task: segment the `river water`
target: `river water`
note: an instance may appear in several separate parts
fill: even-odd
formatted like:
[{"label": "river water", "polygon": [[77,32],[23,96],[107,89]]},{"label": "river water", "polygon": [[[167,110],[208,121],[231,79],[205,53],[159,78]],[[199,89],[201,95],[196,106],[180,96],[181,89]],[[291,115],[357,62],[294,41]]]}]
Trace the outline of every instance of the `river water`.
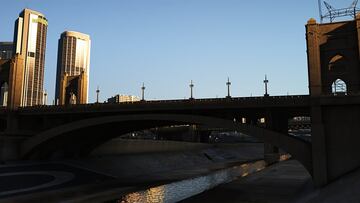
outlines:
[{"label": "river water", "polygon": [[219,170],[207,175],[194,178],[188,179],[159,186],[150,188],[146,190],[136,192],[128,194],[112,202],[121,203],[168,203],[177,202],[198,194],[224,183],[230,182],[240,177],[243,177],[255,172],[261,170],[265,168],[265,162],[262,160],[253,162],[247,163],[236,166],[230,168]]}]

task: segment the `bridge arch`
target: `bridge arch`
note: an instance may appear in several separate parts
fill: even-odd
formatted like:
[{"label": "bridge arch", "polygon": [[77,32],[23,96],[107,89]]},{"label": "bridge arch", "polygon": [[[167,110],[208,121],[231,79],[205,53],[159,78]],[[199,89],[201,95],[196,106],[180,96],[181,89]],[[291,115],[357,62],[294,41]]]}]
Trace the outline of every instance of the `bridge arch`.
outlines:
[{"label": "bridge arch", "polygon": [[169,114],[135,114],[130,115],[123,115],[99,117],[82,120],[56,127],[45,131],[23,142],[21,148],[21,157],[28,158],[47,147],[46,153],[50,150],[62,149],[70,151],[76,148],[83,152],[88,152],[97,146],[109,140],[118,136],[117,132],[124,133],[156,127],[178,124],[194,124],[226,129],[233,130],[252,136],[278,147],[286,151],[303,164],[311,174],[312,170],[311,155],[311,144],[291,136],[256,126],[241,123],[226,119],[204,116]]},{"label": "bridge arch", "polygon": [[333,56],[332,56],[329,62],[328,68],[331,72],[339,74],[343,74],[347,72],[347,59],[341,54],[337,54]]}]

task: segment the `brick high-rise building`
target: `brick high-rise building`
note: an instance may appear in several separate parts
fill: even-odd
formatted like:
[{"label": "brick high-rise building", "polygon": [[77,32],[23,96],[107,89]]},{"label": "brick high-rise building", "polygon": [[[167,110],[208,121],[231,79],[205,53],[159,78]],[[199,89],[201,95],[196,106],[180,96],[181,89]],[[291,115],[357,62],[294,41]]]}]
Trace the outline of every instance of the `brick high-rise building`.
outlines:
[{"label": "brick high-rise building", "polygon": [[90,47],[91,43],[90,36],[79,32],[70,31],[66,31],[61,34],[59,41],[58,50],[57,73],[55,95],[56,103],[62,105],[71,103],[72,104],[83,104],[88,102],[88,83],[90,60]]},{"label": "brick high-rise building", "polygon": [[22,71],[21,69],[22,75],[16,78],[17,83],[21,84],[20,97],[20,106],[24,106],[43,105],[43,94],[44,72],[46,42],[46,39],[48,22],[44,15],[36,11],[25,9],[19,14],[19,18],[15,21],[14,42],[14,54],[18,54],[20,58],[23,58]]}]

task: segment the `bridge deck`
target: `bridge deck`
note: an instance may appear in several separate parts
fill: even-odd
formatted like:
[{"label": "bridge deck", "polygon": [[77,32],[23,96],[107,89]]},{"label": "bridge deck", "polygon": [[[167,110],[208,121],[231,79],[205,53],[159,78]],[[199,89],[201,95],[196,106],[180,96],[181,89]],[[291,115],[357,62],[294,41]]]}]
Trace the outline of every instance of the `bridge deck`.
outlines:
[{"label": "bridge deck", "polygon": [[245,97],[223,98],[194,99],[166,100],[155,100],[131,102],[125,102],[113,104],[107,103],[101,103],[85,104],[62,106],[49,105],[43,106],[21,107],[16,111],[21,114],[43,114],[87,112],[105,112],[109,111],[113,112],[122,111],[131,111],[129,112],[139,111],[174,110],[203,109],[227,109],[264,108],[271,108],[308,107],[310,104],[310,100],[308,95],[295,95],[293,96],[281,96],[259,97]]}]

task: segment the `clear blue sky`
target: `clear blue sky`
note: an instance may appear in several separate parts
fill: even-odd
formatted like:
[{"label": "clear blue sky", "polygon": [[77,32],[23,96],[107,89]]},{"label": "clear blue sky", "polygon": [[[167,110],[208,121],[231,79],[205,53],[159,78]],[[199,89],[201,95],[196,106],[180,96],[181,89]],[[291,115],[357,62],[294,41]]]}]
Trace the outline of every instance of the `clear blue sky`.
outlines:
[{"label": "clear blue sky", "polygon": [[[147,99],[172,99],[189,97],[189,82],[193,79],[195,86],[194,93],[196,98],[205,97],[222,97],[226,95],[226,80],[229,75],[232,84],[231,91],[233,96],[263,95],[263,78],[266,72],[270,81],[268,90],[271,95],[308,94],[305,30],[304,26],[310,17],[318,18],[317,0],[279,0],[273,1],[263,0],[100,0],[1,0],[0,25],[0,41],[12,41],[15,20],[22,9],[26,7],[43,13],[49,21],[46,52],[45,77],[45,88],[49,94],[48,104],[54,97],[58,40],[61,33],[66,30],[74,30],[89,34],[92,41],[90,75],[89,101],[94,102],[96,86],[100,86],[102,100],[119,93],[140,96],[141,82],[145,82]],[[351,0],[342,1],[328,0],[335,6],[344,7],[351,3]]]}]

